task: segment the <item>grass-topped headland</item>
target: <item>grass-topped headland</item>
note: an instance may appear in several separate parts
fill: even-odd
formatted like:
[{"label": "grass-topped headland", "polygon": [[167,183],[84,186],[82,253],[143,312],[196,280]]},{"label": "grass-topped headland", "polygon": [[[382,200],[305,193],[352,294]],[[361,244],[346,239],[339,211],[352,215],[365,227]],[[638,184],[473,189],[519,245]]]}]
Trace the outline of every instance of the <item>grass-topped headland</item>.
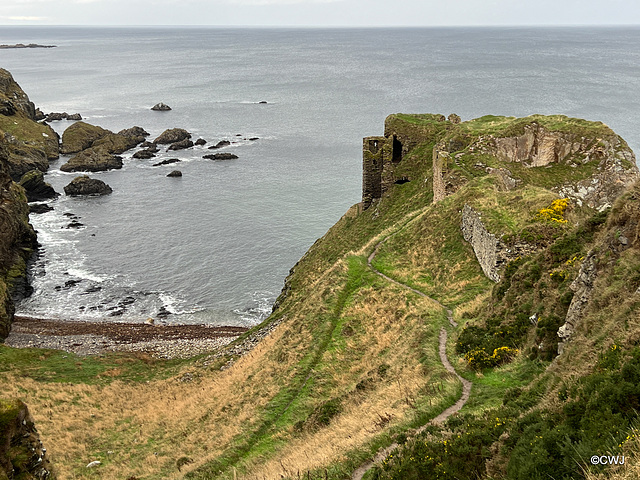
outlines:
[{"label": "grass-topped headland", "polygon": [[[366,478],[472,478],[501,479],[595,478],[599,474],[633,479],[626,469],[591,468],[587,452],[631,455],[635,447],[638,321],[640,195],[632,185],[639,175],[627,144],[603,124],[559,116],[485,117],[461,123],[454,116],[395,114],[386,119],[384,136],[366,138],[364,145],[369,187],[367,202],[353,207],[294,265],[273,314],[261,326],[244,334],[219,355],[167,362],[129,353],[86,358],[53,351],[0,349],[0,398],[20,398],[29,406],[60,477],[84,479],[346,479],[384,448],[390,453],[368,471]],[[463,383],[442,361],[440,346],[457,373],[473,383],[469,399],[441,422],[431,422],[460,399]],[[271,332],[242,356],[235,348],[268,326]],[[102,464],[87,470],[86,465],[96,459]]]}]

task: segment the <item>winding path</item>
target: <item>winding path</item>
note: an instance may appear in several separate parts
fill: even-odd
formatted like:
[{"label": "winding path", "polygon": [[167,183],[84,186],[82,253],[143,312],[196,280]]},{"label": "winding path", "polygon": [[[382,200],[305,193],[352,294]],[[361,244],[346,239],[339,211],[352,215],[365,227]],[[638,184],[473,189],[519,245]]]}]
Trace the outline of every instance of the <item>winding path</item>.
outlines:
[{"label": "winding path", "polygon": [[[448,359],[446,354],[447,332],[445,328],[441,328],[439,336],[439,354],[441,362],[446,370],[457,377],[462,384],[463,388],[462,395],[455,404],[449,407],[427,423],[418,428],[407,432],[413,436],[420,433],[426,429],[429,425],[441,425],[452,415],[460,410],[466,403],[469,399],[472,385],[470,381],[465,379],[458,374]],[[380,247],[388,240],[400,231],[401,229],[388,236],[378,243],[371,254],[367,259],[367,263],[374,273],[392,283],[409,290],[424,298],[426,298],[438,305],[446,311],[448,320],[451,326],[455,328],[457,324],[453,319],[452,311],[444,306],[440,302],[417,290],[408,285],[402,283],[389,277],[375,268],[372,263]],[[367,471],[371,469],[375,464],[381,462],[400,446],[396,442],[383,449],[378,451],[372,460],[362,465],[355,470],[352,475],[352,480],[361,480]]]}]

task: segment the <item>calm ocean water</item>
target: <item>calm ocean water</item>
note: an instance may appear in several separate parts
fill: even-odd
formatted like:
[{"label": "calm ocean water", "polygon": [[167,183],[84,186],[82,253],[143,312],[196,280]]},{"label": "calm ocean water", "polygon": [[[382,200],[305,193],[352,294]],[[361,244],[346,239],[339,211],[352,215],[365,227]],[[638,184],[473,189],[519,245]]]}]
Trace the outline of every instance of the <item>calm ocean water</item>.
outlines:
[{"label": "calm ocean water", "polygon": [[[207,146],[164,155],[148,161],[133,160],[127,153],[123,170],[94,174],[111,185],[115,193],[107,197],[82,199],[59,197],[51,213],[31,216],[44,250],[34,270],[34,295],[17,307],[22,315],[79,319],[101,319],[117,310],[125,312],[114,320],[142,320],[157,314],[161,306],[173,313],[165,321],[228,324],[253,324],[263,318],[277,294],[290,267],[361,195],[361,137],[382,133],[384,117],[394,112],[458,114],[465,120],[484,115],[563,114],[606,122],[635,149],[640,148],[640,28],[257,29],[1,27],[0,43],[35,43],[59,45],[54,49],[0,50],[0,67],[7,68],[42,111],[80,112],[87,121],[115,131],[135,125],[143,126],[154,137],[166,128],[182,127],[212,143],[225,139],[239,141],[227,149],[241,158],[224,163],[201,159]],[[59,192],[76,175],[59,172],[63,159],[54,163],[46,178]],[[74,213],[86,227],[79,230],[66,229],[69,220],[65,213]],[[152,168],[151,164],[172,156],[183,160],[179,165]],[[173,106],[172,112],[153,112],[148,109],[160,101]],[[181,180],[164,177],[177,166],[183,173]],[[69,122],[52,122],[61,133]],[[81,281],[67,288],[68,280]]]}]

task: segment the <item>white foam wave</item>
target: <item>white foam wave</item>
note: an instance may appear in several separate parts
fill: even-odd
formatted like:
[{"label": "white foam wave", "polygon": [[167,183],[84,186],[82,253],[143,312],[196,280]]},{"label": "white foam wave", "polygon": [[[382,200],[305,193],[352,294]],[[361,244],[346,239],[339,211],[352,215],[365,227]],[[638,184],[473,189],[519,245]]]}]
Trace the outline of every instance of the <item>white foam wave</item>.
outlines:
[{"label": "white foam wave", "polygon": [[91,272],[78,268],[70,268],[66,271],[71,275],[83,279],[85,279],[101,283],[109,278],[108,276],[100,276]]}]

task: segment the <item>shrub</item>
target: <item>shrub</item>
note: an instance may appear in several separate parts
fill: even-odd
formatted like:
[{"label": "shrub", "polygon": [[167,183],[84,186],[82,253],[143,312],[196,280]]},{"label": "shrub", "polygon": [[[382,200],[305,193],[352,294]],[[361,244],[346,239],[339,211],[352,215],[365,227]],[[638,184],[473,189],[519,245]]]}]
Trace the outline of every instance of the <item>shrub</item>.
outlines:
[{"label": "shrub", "polygon": [[536,220],[560,223],[567,223],[567,221],[564,217],[565,210],[567,209],[570,204],[570,200],[567,197],[562,199],[557,199],[552,202],[550,206],[542,209],[536,214]]}]

